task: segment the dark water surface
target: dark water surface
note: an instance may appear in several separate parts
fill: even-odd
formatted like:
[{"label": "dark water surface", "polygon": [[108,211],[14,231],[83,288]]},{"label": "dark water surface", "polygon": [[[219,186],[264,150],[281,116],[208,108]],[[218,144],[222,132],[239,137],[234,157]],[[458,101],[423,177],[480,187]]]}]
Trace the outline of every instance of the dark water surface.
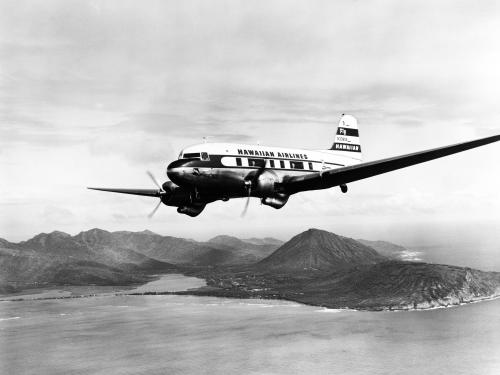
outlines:
[{"label": "dark water surface", "polygon": [[[367,312],[328,310],[281,301],[244,300],[187,296],[120,296],[105,295],[91,298],[14,301],[0,302],[0,374],[233,374],[328,374],[339,373],[362,374],[500,374],[500,299],[453,308],[413,312]],[[182,277],[172,276],[175,283],[177,291],[182,285]],[[185,287],[194,287],[191,277]],[[161,281],[169,285],[168,276]]]}]

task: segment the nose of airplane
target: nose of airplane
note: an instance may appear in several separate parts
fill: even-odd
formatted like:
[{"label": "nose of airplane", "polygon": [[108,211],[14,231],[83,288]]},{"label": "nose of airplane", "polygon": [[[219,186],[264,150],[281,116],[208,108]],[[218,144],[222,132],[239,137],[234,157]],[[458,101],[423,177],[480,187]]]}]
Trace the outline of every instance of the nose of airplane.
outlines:
[{"label": "nose of airplane", "polygon": [[169,164],[167,168],[167,175],[169,179],[173,182],[178,185],[181,185],[182,181],[182,175],[184,174],[184,170],[182,167],[184,166],[185,162],[186,161],[180,160],[176,160]]}]

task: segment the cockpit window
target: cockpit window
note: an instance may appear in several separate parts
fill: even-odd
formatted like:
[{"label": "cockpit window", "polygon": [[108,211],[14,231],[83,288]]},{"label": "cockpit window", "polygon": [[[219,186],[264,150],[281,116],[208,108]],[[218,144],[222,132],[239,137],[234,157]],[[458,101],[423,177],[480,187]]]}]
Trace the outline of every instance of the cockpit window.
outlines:
[{"label": "cockpit window", "polygon": [[183,159],[191,159],[200,158],[200,153],[186,153],[183,155]]},{"label": "cockpit window", "polygon": [[206,152],[201,152],[201,159],[207,161],[205,160],[210,160],[209,157],[208,153]]}]

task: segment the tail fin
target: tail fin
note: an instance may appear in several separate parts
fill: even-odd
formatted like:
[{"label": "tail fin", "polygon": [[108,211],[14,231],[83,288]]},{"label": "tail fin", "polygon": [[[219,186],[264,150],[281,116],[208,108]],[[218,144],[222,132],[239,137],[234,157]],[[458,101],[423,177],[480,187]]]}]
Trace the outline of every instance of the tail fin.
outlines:
[{"label": "tail fin", "polygon": [[361,148],[357,121],[354,116],[342,114],[336,133],[334,142],[330,150],[331,150],[340,155],[349,157],[358,160],[362,160]]}]

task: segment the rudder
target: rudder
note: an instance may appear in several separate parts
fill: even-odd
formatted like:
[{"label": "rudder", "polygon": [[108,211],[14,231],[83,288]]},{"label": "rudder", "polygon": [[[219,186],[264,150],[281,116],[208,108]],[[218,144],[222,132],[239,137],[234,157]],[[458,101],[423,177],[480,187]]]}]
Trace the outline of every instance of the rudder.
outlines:
[{"label": "rudder", "polygon": [[362,160],[362,156],[359,135],[358,124],[355,116],[343,114],[339,122],[336,133],[334,142],[330,150],[335,152],[341,155],[353,158],[353,159]]}]

